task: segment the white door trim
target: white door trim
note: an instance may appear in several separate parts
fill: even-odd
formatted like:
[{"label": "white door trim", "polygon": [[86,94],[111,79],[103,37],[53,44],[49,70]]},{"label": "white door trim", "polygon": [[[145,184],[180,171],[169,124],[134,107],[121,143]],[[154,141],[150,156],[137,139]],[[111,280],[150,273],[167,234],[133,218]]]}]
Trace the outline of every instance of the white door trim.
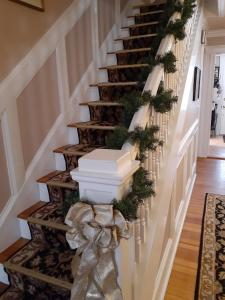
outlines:
[{"label": "white door trim", "polygon": [[211,114],[211,103],[213,95],[213,87],[214,73],[215,55],[221,54],[225,54],[225,45],[220,45],[216,46],[206,46],[204,56],[204,68],[202,84],[202,91],[200,111],[200,116],[199,137],[198,156],[203,157],[208,157],[208,152],[210,136]]}]

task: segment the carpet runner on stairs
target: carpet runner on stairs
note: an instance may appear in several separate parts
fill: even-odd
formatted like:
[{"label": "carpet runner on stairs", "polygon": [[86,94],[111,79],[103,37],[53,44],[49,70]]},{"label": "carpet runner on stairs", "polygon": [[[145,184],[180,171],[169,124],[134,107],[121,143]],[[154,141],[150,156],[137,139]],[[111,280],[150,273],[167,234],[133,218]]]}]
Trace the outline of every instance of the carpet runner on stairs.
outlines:
[{"label": "carpet runner on stairs", "polygon": [[70,290],[73,280],[71,269],[71,261],[76,251],[70,249],[65,237],[67,227],[64,223],[65,214],[64,207],[65,199],[78,193],[78,184],[71,179],[70,171],[77,167],[79,158],[97,148],[104,148],[107,136],[121,123],[123,112],[123,107],[118,101],[122,96],[132,91],[143,90],[144,82],[140,82],[140,73],[148,66],[142,63],[143,58],[147,57],[151,48],[151,44],[156,35],[156,31],[163,13],[163,4],[156,5],[138,5],[133,8],[140,8],[140,13],[129,17],[134,19],[136,24],[122,27],[129,30],[130,36],[119,38],[115,41],[122,41],[124,49],[122,50],[108,52],[109,55],[115,55],[117,59],[117,65],[100,67],[108,72],[108,82],[98,82],[90,85],[99,89],[99,100],[95,102],[87,100],[82,102],[80,106],[88,106],[90,113],[90,121],[69,124],[68,127],[78,130],[79,145],[68,144],[53,151],[64,156],[66,167],[66,171],[54,171],[39,179],[38,183],[47,185],[50,202],[39,202],[20,214],[18,217],[27,221],[31,232],[31,239],[22,244],[18,242],[20,246],[3,262],[5,269],[9,276],[10,284],[0,298],[2,300],[20,300],[24,299],[43,300],[65,300],[70,298]]}]

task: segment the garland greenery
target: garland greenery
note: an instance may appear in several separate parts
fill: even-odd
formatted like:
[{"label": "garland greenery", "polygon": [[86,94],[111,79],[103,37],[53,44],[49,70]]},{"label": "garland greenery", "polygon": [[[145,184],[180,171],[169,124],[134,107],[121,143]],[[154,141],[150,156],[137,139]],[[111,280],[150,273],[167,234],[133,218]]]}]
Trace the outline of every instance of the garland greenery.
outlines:
[{"label": "garland greenery", "polygon": [[162,64],[166,73],[175,73],[176,71],[176,58],[172,51],[170,51],[163,55],[152,56],[151,52],[150,52],[148,57],[143,58],[142,63],[144,63],[148,64],[148,66],[142,69],[139,75],[139,79],[140,81],[144,81],[146,80],[148,76],[156,65]]},{"label": "garland greenery", "polygon": [[155,195],[155,193],[153,189],[153,181],[149,180],[149,175],[147,171],[142,167],[134,174],[133,178],[132,189],[125,197],[124,197],[119,201],[114,201],[114,209],[116,209],[120,211],[127,220],[133,219],[137,219],[137,214],[138,206],[147,198],[153,195]]},{"label": "garland greenery", "polygon": [[[147,150],[155,151],[157,147],[162,146],[162,141],[159,140],[156,135],[159,129],[159,126],[149,126],[144,129],[137,127],[131,132],[127,131],[134,114],[140,107],[148,104],[153,107],[156,112],[161,113],[169,112],[172,108],[173,103],[177,102],[178,98],[172,95],[172,90],[165,90],[162,81],[156,95],[152,97],[151,92],[146,92],[142,93],[138,91],[134,91],[122,97],[119,101],[124,106],[124,112],[121,124],[116,128],[112,134],[107,137],[106,144],[107,148],[112,149],[120,149],[125,142],[128,141],[139,146],[139,150],[138,159],[142,161],[145,159],[145,154]],[[139,80],[141,85],[146,80],[149,74],[156,65],[163,63],[164,71],[168,73],[172,73],[176,72],[176,57],[171,51],[162,56],[157,56],[156,53],[162,39],[168,34],[173,35],[176,40],[181,40],[185,38],[185,26],[188,20],[193,14],[196,4],[196,0],[184,0],[183,4],[178,0],[167,0],[165,4],[164,13],[159,20],[160,25],[158,26],[156,36],[151,44],[151,48],[148,57],[139,61],[139,63],[145,63],[149,65],[139,74]],[[155,194],[153,187],[153,183],[149,178],[148,172],[142,167],[133,175],[133,181],[131,191],[119,201],[114,201],[114,208],[119,210],[127,220],[135,219],[137,215],[138,206],[147,198]],[[79,193],[75,192],[65,199],[63,210],[66,215],[70,206],[79,201]],[[181,12],[181,19],[167,22],[175,12]],[[89,202],[81,199],[84,202]]]},{"label": "garland greenery", "polygon": [[155,111],[160,113],[164,113],[169,112],[172,108],[173,103],[175,103],[178,101],[178,97],[172,95],[173,91],[171,89],[165,90],[162,81],[159,87],[157,95],[153,96],[150,95],[149,98],[150,105],[153,106]]}]

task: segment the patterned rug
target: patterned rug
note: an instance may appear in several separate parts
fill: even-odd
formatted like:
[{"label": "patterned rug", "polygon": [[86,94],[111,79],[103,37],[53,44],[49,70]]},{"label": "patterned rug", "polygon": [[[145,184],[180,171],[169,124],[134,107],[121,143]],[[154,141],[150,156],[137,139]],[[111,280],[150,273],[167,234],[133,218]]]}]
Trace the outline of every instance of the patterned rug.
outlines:
[{"label": "patterned rug", "polygon": [[210,194],[206,194],[205,206],[203,216],[201,239],[200,248],[198,270],[196,284],[195,296],[195,300],[201,300],[205,299],[210,300],[225,300],[225,195]]}]

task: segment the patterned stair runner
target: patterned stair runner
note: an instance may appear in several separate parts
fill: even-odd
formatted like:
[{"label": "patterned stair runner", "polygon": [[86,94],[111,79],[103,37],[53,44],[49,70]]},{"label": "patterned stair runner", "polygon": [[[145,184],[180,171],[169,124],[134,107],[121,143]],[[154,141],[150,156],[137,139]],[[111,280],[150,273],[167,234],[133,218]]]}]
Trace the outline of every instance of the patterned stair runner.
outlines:
[{"label": "patterned stair runner", "polygon": [[39,179],[37,183],[48,186],[49,202],[40,201],[20,214],[18,217],[27,221],[31,232],[31,240],[18,241],[19,247],[5,259],[1,255],[5,269],[9,276],[10,286],[0,289],[4,291],[0,298],[2,300],[45,300],[65,300],[70,299],[70,290],[73,280],[71,269],[71,261],[76,251],[70,249],[65,237],[67,227],[64,223],[65,213],[64,209],[65,199],[78,194],[78,184],[70,178],[70,171],[77,167],[79,158],[97,148],[104,148],[107,137],[122,120],[123,107],[118,100],[125,94],[135,90],[142,90],[145,82],[140,82],[139,77],[140,72],[148,66],[141,62],[148,54],[151,49],[151,43],[154,39],[156,30],[163,12],[163,4],[157,5],[136,5],[133,9],[139,9],[140,13],[128,18],[134,18],[135,24],[123,28],[129,31],[130,36],[116,39],[123,43],[124,50],[109,52],[108,55],[116,55],[118,65],[101,67],[108,72],[108,82],[101,82],[90,85],[99,89],[99,100],[94,102],[87,100],[80,103],[81,106],[88,106],[90,113],[90,121],[69,124],[68,127],[73,128],[78,131],[79,145],[68,144],[54,150],[54,153],[64,155],[66,171],[54,171]]}]

